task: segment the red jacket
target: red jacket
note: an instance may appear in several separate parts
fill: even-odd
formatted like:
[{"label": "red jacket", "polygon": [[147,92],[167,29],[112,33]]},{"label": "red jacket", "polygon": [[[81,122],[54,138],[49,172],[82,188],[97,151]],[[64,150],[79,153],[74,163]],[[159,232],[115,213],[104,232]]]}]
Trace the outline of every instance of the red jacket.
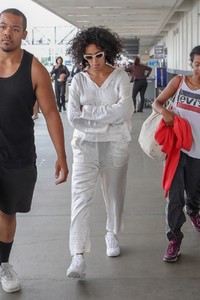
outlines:
[{"label": "red jacket", "polygon": [[170,188],[179,161],[181,148],[182,148],[188,151],[191,149],[193,139],[190,125],[188,121],[176,115],[174,118],[174,126],[167,126],[162,118],[155,133],[155,138],[159,145],[162,145],[162,151],[167,154],[167,156],[163,172],[162,184],[164,191],[165,198],[166,197]]}]

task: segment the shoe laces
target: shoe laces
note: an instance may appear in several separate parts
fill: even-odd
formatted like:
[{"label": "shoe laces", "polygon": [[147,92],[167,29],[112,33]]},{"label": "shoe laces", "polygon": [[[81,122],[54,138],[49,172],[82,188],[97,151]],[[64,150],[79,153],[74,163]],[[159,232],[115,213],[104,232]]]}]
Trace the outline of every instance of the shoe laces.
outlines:
[{"label": "shoe laces", "polygon": [[2,263],[1,266],[1,276],[4,277],[5,277],[9,280],[15,279],[16,278],[16,274],[14,270],[13,271],[13,266],[11,264],[7,263]]},{"label": "shoe laces", "polygon": [[80,264],[83,260],[84,259],[82,255],[74,255],[72,261],[72,265],[75,266],[80,265]]},{"label": "shoe laces", "polygon": [[175,241],[170,241],[170,243],[168,247],[168,251],[169,253],[173,253],[176,249],[177,248],[178,249],[179,248],[177,242]]},{"label": "shoe laces", "polygon": [[109,247],[112,248],[116,248],[118,245],[118,241],[115,237],[114,235],[108,234],[107,233],[106,240],[107,242]]}]

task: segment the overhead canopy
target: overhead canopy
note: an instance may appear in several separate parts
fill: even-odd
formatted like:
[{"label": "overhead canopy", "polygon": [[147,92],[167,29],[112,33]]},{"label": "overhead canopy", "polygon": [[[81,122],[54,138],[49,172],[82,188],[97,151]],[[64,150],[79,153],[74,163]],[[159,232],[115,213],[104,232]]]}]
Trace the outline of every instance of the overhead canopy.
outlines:
[{"label": "overhead canopy", "polygon": [[126,56],[131,57],[136,54],[140,54],[149,53],[149,51],[166,33],[171,27],[173,23],[178,22],[180,13],[189,10],[191,6],[191,0],[108,0],[38,0],[32,1],[45,8],[72,24],[78,28],[103,25],[118,33],[125,41]]}]

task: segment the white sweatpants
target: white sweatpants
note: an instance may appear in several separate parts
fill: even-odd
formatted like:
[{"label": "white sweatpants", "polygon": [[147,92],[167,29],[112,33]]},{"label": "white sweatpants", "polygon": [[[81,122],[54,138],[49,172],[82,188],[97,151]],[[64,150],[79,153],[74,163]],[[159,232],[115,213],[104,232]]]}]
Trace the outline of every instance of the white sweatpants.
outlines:
[{"label": "white sweatpants", "polygon": [[73,158],[72,183],[71,223],[70,230],[70,250],[71,254],[90,252],[90,207],[95,194],[95,191],[98,178],[100,176],[103,195],[106,207],[107,217],[107,222],[106,227],[107,231],[111,231],[118,235],[123,226],[123,213],[126,187],[129,152],[129,144],[120,142],[89,142],[75,137],[72,142]]}]

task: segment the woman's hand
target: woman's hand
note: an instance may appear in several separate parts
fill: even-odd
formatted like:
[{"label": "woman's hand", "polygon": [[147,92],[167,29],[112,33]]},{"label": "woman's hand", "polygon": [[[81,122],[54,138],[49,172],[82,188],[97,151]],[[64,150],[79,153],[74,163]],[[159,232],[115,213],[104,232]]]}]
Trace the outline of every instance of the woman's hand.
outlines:
[{"label": "woman's hand", "polygon": [[172,111],[165,108],[163,108],[162,114],[164,122],[165,122],[167,126],[173,126],[174,122],[174,117],[176,114]]}]

